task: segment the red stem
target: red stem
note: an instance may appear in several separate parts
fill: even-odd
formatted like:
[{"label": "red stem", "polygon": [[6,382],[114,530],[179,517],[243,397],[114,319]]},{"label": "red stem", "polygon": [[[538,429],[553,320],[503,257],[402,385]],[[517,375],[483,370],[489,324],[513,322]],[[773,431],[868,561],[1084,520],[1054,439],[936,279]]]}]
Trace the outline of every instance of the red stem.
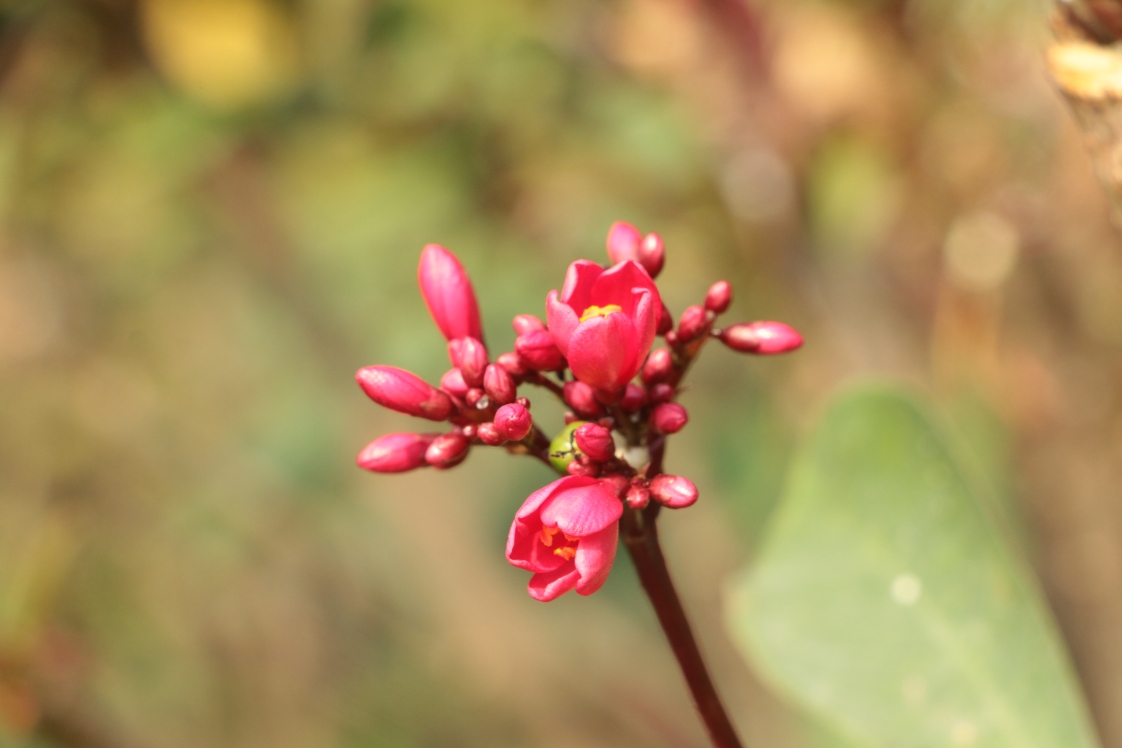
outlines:
[{"label": "red stem", "polygon": [[690,691],[715,748],[743,748],[741,743],[715,689],[670,576],[658,539],[656,521],[659,505],[653,504],[641,511],[626,509],[622,519],[622,535],[643,586],[654,608],[660,623],[682,671]]}]

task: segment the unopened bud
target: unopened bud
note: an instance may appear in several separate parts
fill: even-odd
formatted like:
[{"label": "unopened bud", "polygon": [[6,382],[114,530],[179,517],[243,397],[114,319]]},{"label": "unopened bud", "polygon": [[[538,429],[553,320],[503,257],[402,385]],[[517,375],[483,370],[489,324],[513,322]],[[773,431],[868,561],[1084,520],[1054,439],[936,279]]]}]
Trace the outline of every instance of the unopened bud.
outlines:
[{"label": "unopened bud", "polygon": [[798,332],[789,326],[780,322],[763,321],[748,323],[739,323],[723,329],[719,337],[725,345],[737,351],[762,355],[780,354],[795,350],[803,344],[803,338]]},{"label": "unopened bud", "polygon": [[723,314],[728,308],[732,300],[732,286],[726,281],[722,280],[713,284],[708,291],[705,300],[705,308],[716,314]]},{"label": "unopened bud", "polygon": [[484,378],[484,388],[493,403],[500,406],[513,402],[517,394],[517,389],[515,381],[507,371],[500,366],[492,364],[486,367]]},{"label": "unopened bud", "polygon": [[477,407],[480,402],[487,396],[484,390],[480,388],[470,388],[465,396],[465,400],[469,407]]},{"label": "unopened bud", "polygon": [[425,461],[430,465],[438,469],[446,469],[459,464],[466,458],[470,445],[469,440],[463,435],[459,433],[449,433],[437,436],[429,446],[425,454]]},{"label": "unopened bud", "polygon": [[546,324],[539,318],[530,314],[519,314],[514,317],[512,321],[513,328],[517,335],[522,335],[526,333],[544,330],[547,329]]},{"label": "unopened bud", "polygon": [[586,383],[578,381],[569,381],[563,387],[563,398],[565,403],[579,415],[585,418],[592,419],[601,417],[604,413],[603,407],[597,399],[595,389]]},{"label": "unopened bud", "polygon": [[540,330],[520,335],[516,340],[515,349],[529,367],[538,371],[555,371],[564,367],[564,358],[554,342],[551,334],[545,330]]},{"label": "unopened bud", "polygon": [[494,423],[488,422],[480,424],[477,428],[477,436],[485,445],[492,446],[501,446],[505,441],[504,437],[500,434]]},{"label": "unopened bud", "polygon": [[526,397],[519,397],[514,401],[523,407],[527,410],[531,410],[531,401]]},{"label": "unopened bud", "polygon": [[664,381],[669,378],[673,368],[673,358],[669,349],[659,348],[652,351],[648,356],[641,370],[641,377],[644,383],[650,384]]},{"label": "unopened bud", "polygon": [[659,383],[652,386],[648,392],[648,398],[650,402],[655,404],[668,402],[674,397],[675,393],[674,387],[667,383]]},{"label": "unopened bud", "polygon": [[453,409],[453,404],[448,395],[438,390],[410,372],[390,366],[371,366],[360,369],[356,374],[356,380],[368,396],[380,405],[395,411],[436,421],[447,420]]},{"label": "unopened bud", "polygon": [[660,235],[652,232],[644,237],[638,249],[637,258],[640,264],[645,268],[652,279],[657,278],[663,268],[665,260],[665,247]]},{"label": "unopened bud", "polygon": [[593,423],[588,423],[579,427],[573,434],[577,448],[592,461],[600,463],[607,462],[615,457],[615,445],[610,431],[599,424]]},{"label": "unopened bud", "polygon": [[433,434],[393,433],[381,437],[367,445],[359,454],[356,461],[358,466],[364,469],[380,473],[397,473],[409,471],[426,465],[425,456],[426,451],[437,435]]},{"label": "unopened bud", "polygon": [[478,305],[468,274],[452,253],[438,245],[428,245],[423,249],[418,270],[418,280],[423,298],[435,322],[447,340],[470,337],[482,340],[483,335]]},{"label": "unopened bud", "polygon": [[508,372],[514,378],[519,379],[529,374],[531,370],[523,359],[515,352],[507,352],[500,355],[496,360],[496,364],[500,366]]},{"label": "unopened bud", "polygon": [[676,330],[669,330],[664,334],[664,338],[667,344],[673,347],[677,345],[679,341],[679,337]]},{"label": "unopened bud", "polygon": [[639,510],[645,508],[649,503],[651,496],[649,490],[639,485],[633,485],[628,488],[625,500],[629,508]]},{"label": "unopened bud", "polygon": [[440,382],[440,389],[457,398],[464,398],[469,388],[463,378],[462,374],[458,368],[453,368],[443,375]]},{"label": "unopened bud", "polygon": [[508,440],[517,442],[523,440],[531,431],[533,424],[532,416],[523,406],[514,403],[501,406],[495,414],[494,425],[499,434]]},{"label": "unopened bud", "polygon": [[607,239],[607,249],[608,255],[613,265],[628,260],[638,260],[638,253],[642,237],[639,231],[631,224],[624,222],[616,222],[610,227]]},{"label": "unopened bud", "polygon": [[694,504],[698,497],[698,491],[695,485],[685,477],[662,474],[655,477],[650,483],[650,494],[657,501],[670,508],[683,508]]},{"label": "unopened bud", "polygon": [[477,424],[467,424],[459,428],[460,433],[462,433],[469,440],[474,438],[477,434]]},{"label": "unopened bud", "polygon": [[650,422],[653,429],[661,434],[674,434],[681,430],[688,422],[688,413],[684,407],[678,403],[668,402],[657,406],[651,414]]},{"label": "unopened bud", "polygon": [[581,421],[581,417],[571,411],[566,411],[563,415],[563,421],[566,426],[570,425],[576,422]]},{"label": "unopened bud", "polygon": [[632,413],[636,412],[646,404],[647,398],[646,391],[641,387],[633,383],[629,383],[626,387],[623,398],[620,403],[621,408],[628,413]]},{"label": "unopened bud", "polygon": [[589,462],[584,462],[574,459],[566,467],[567,473],[574,476],[595,477],[599,476],[601,469],[600,464]]},{"label": "unopened bud", "polygon": [[703,306],[693,305],[686,309],[679,320],[678,333],[678,339],[682,342],[689,342],[701,336],[709,323],[708,312]]},{"label": "unopened bud", "polygon": [[663,336],[669,333],[673,328],[674,322],[673,317],[664,302],[661,306],[659,319],[657,325],[657,334]]},{"label": "unopened bud", "polygon": [[488,363],[488,353],[482,342],[474,338],[467,337],[454,340],[449,342],[449,354],[453,364],[460,369],[464,380],[471,387],[482,387],[484,373]]},{"label": "unopened bud", "polygon": [[618,473],[612,473],[602,478],[602,482],[618,497],[622,498],[631,485],[627,477]]}]

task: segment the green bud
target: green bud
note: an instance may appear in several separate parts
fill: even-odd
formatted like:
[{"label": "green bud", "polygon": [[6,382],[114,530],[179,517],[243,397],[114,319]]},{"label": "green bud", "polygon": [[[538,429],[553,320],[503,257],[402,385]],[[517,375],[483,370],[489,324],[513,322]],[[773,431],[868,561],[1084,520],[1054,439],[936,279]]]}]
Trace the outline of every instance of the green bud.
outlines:
[{"label": "green bud", "polygon": [[586,421],[575,421],[564,428],[551,442],[549,458],[554,468],[563,474],[567,474],[567,467],[580,453],[576,446],[573,436],[575,430],[586,423]]}]

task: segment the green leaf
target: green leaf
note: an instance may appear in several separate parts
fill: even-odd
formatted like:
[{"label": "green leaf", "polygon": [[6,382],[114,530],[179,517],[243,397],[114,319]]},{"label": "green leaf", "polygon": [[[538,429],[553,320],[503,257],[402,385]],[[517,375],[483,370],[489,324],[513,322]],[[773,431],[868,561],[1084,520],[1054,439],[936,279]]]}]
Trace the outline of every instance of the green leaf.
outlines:
[{"label": "green leaf", "polygon": [[835,403],[793,469],[788,488],[753,569],[735,583],[729,602],[729,624],[734,639],[776,689],[857,744],[871,748],[924,748],[928,746],[1009,746],[1013,748],[1078,748],[1097,744],[1063,649],[1032,580],[960,470],[932,421],[911,397],[886,388],[862,388]]}]

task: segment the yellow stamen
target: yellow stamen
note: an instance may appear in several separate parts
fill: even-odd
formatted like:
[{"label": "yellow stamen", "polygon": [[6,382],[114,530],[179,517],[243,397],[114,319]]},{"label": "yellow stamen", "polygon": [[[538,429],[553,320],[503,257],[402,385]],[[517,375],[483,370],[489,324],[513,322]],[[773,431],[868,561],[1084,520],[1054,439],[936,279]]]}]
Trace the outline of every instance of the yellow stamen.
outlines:
[{"label": "yellow stamen", "polygon": [[587,308],[580,317],[579,321],[583,322],[595,317],[606,317],[613,313],[622,312],[621,306],[610,304],[602,307],[594,305]]},{"label": "yellow stamen", "polygon": [[568,561],[575,557],[576,553],[576,548],[567,546],[554,550],[554,554],[560,556],[563,560]]},{"label": "yellow stamen", "polygon": [[540,532],[540,539],[543,545],[547,547],[551,547],[553,543],[553,536],[557,534],[560,530],[556,527],[552,527],[544,526]]}]

